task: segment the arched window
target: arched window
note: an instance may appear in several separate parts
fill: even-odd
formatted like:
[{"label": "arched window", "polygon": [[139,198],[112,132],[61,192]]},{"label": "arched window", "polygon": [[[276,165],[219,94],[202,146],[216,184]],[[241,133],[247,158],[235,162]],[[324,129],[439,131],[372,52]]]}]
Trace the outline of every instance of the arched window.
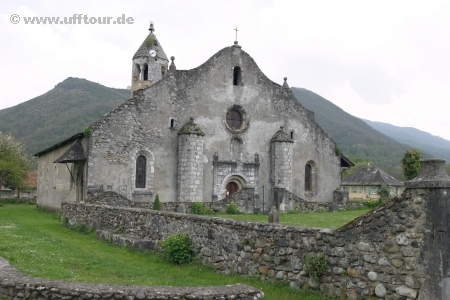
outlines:
[{"label": "arched window", "polygon": [[312,189],[312,168],[310,164],[306,164],[305,169],[305,191],[311,191]]},{"label": "arched window", "polygon": [[146,63],[144,66],[144,76],[143,80],[147,81],[148,79],[148,66]]},{"label": "arched window", "polygon": [[233,85],[240,86],[244,85],[243,84],[242,82],[241,69],[239,66],[235,66],[233,72]]},{"label": "arched window", "polygon": [[175,119],[174,118],[170,118],[170,128],[174,128],[175,126]]},{"label": "arched window", "polygon": [[141,69],[139,64],[136,64],[135,67],[135,73],[134,80],[140,80],[141,78]]},{"label": "arched window", "polygon": [[136,180],[135,187],[138,188],[145,188],[146,186],[146,157],[142,155],[141,155],[137,157],[136,162]]}]

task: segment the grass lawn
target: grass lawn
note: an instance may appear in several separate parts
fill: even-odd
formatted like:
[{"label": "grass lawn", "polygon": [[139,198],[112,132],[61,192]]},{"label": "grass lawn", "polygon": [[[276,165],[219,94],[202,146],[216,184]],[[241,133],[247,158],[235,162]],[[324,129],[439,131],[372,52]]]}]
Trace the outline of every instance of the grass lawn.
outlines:
[{"label": "grass lawn", "polygon": [[[23,204],[17,205],[5,204],[0,206],[0,255],[9,261],[15,267],[24,274],[36,277],[58,280],[100,283],[127,284],[132,284],[152,286],[199,286],[220,285],[240,283],[249,285],[263,290],[266,295],[265,299],[296,299],[309,300],[330,299],[313,291],[303,290],[296,291],[280,283],[263,282],[254,278],[246,278],[235,276],[224,276],[207,267],[194,263],[184,266],[177,266],[167,263],[158,254],[141,252],[134,252],[127,248],[118,248],[96,240],[94,234],[84,235],[59,225],[59,215],[38,210],[32,205]],[[293,215],[289,214],[282,214],[282,220],[286,217],[286,222],[295,222],[295,218],[302,219],[316,214]],[[325,216],[317,219],[336,217],[342,213],[337,214],[321,213]],[[346,219],[343,223],[333,227],[341,226],[349,220]],[[320,224],[312,223],[317,228]],[[359,216],[364,212],[359,211]],[[292,221],[287,221],[288,216]]]},{"label": "grass lawn", "polygon": [[[368,208],[362,208],[364,209],[341,211],[335,213],[327,211],[326,212],[306,213],[280,213],[280,224],[308,227],[327,228],[336,229],[344,225],[371,210]],[[242,214],[238,215],[220,214],[215,216],[225,218],[230,218],[238,220],[244,220],[268,223],[268,216],[260,214]]]}]

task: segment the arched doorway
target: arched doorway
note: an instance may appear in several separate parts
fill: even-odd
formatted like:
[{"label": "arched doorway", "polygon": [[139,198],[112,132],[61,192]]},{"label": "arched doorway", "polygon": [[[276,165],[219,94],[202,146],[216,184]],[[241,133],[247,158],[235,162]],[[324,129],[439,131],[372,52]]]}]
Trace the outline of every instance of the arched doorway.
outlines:
[{"label": "arched doorway", "polygon": [[235,182],[229,182],[226,187],[227,192],[227,196],[230,196],[237,192],[239,188],[238,184]]}]

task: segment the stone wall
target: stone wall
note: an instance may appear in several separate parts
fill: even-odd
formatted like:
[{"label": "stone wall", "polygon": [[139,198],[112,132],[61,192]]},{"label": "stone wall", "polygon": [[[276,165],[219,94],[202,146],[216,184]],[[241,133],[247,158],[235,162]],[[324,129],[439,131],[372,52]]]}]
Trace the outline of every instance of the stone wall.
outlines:
[{"label": "stone wall", "polygon": [[[85,203],[91,204],[112,206],[117,207],[135,208],[152,209],[153,207],[153,202],[147,202],[131,201],[125,197],[113,191],[105,191],[93,197],[86,199]],[[202,203],[204,207],[209,209],[213,212],[223,212],[230,203],[235,203],[241,212],[253,211],[252,204],[244,190],[235,194],[219,201],[211,202],[204,202]],[[190,213],[192,212],[191,208],[194,202],[161,202],[162,211],[177,212],[180,204],[184,206],[185,212]]]},{"label": "stone wall", "polygon": [[[153,202],[147,202],[131,201],[125,197],[113,191],[106,191],[100,193],[93,197],[86,199],[85,203],[118,207],[138,208],[149,209],[153,209]],[[224,212],[229,204],[232,203],[236,204],[240,212],[253,213],[256,203],[251,200],[245,190],[236,193],[219,201],[209,202],[202,202],[203,206],[215,213],[220,212]],[[288,206],[292,210],[299,212],[318,212],[331,210],[331,203],[312,202],[308,202],[287,191],[286,190],[285,205]],[[173,212],[179,212],[178,208],[180,204],[183,204],[185,213],[192,213],[191,209],[193,202],[161,202],[162,211]],[[351,201],[343,203],[337,203],[337,208],[340,210],[354,209],[366,207],[365,203],[362,201],[358,201],[354,202]],[[266,211],[271,209],[266,202],[264,208]],[[262,212],[262,206],[260,208]]]},{"label": "stone wall", "polygon": [[[338,230],[306,228],[269,224],[247,222],[132,208],[127,208],[71,203],[63,203],[62,210],[70,225],[81,223],[101,229],[121,229],[125,233],[150,241],[155,245],[168,236],[174,233],[188,233],[195,245],[198,257],[205,263],[226,274],[234,273],[284,281],[294,288],[306,286],[319,289],[327,295],[340,296],[343,292],[350,299],[365,298],[372,294],[382,299],[416,298],[427,275],[420,265],[419,258],[423,249],[425,215],[424,204],[427,200],[426,194],[420,190],[410,190],[400,199],[395,199],[346,225]],[[309,277],[303,266],[307,255],[316,255],[320,253],[326,254],[329,266],[319,281]]]},{"label": "stone wall", "polygon": [[159,287],[94,284],[46,280],[25,276],[12,267],[7,261],[0,257],[0,299],[57,299],[72,300],[81,299],[85,300],[94,299],[136,299],[138,300],[149,299],[241,299],[250,300],[263,299],[264,295],[261,291],[255,289],[249,286],[237,284],[238,285],[206,287]]}]

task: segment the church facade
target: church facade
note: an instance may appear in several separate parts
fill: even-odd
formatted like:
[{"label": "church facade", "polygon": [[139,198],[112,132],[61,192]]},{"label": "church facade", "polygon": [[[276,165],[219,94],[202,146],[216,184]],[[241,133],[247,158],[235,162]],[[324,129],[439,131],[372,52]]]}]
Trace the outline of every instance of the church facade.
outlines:
[{"label": "church facade", "polygon": [[314,120],[314,114],[303,107],[296,99],[290,90],[285,79],[282,85],[273,82],[264,75],[255,62],[237,43],[219,51],[197,68],[190,70],[177,70],[172,56],[170,63],[156,35],[152,24],[148,36],[133,57],[131,95],[130,99],[95,122],[85,131],[36,154],[39,158],[38,205],[53,207],[57,209],[62,201],[82,201],[93,192],[105,190],[117,191],[132,201],[153,202],[157,193],[161,201],[174,202],[200,202],[219,201],[234,193],[248,189],[254,191],[255,207],[259,207],[263,200],[269,208],[275,186],[282,187],[294,195],[307,201],[328,202],[333,201],[333,191],[340,186],[341,158],[335,143]]}]

